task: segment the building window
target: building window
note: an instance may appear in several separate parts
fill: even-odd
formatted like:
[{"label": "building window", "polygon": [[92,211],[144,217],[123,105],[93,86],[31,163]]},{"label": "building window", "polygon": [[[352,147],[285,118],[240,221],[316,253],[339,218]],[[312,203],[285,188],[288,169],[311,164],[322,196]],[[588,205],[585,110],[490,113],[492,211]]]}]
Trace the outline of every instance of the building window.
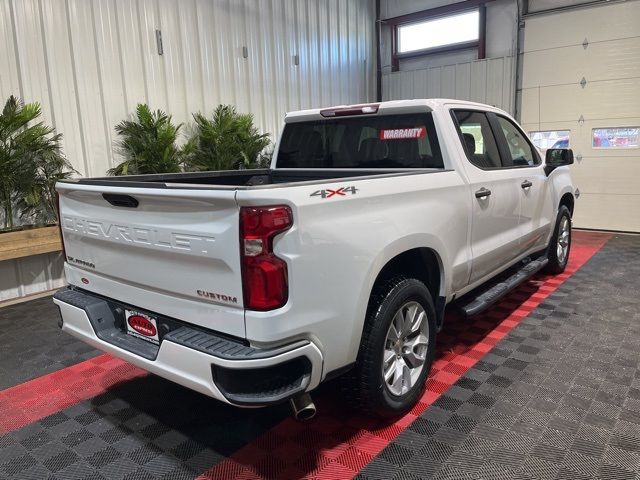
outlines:
[{"label": "building window", "polygon": [[485,58],[486,7],[483,0],[467,0],[447,5],[383,20],[383,22],[391,27],[392,37],[392,71],[398,71],[400,59],[464,49],[477,49],[478,60]]},{"label": "building window", "polygon": [[544,153],[550,148],[570,148],[570,130],[553,130],[551,131],[533,131],[529,132],[529,137],[534,145]]},{"label": "building window", "polygon": [[472,43],[476,45],[479,39],[479,9],[405,25],[398,25],[398,54],[413,53],[420,51],[427,54],[430,49],[455,46]]},{"label": "building window", "polygon": [[592,148],[638,148],[640,145],[640,127],[620,127],[616,128],[598,128],[592,129]]}]

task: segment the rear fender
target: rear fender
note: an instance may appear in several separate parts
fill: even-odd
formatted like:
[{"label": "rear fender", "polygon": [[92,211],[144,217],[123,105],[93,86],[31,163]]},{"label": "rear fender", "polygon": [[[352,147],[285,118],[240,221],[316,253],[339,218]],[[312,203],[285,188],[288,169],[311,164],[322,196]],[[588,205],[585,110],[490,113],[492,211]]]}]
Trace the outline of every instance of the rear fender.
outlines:
[{"label": "rear fender", "polygon": [[433,250],[439,263],[440,277],[440,292],[430,292],[436,296],[445,298],[450,290],[451,273],[449,267],[450,263],[445,246],[437,237],[427,234],[414,234],[396,240],[388,245],[375,257],[367,274],[367,280],[358,295],[358,308],[356,317],[353,322],[352,341],[354,360],[360,343],[370,297],[375,283],[380,273],[388,263],[402,253],[418,248],[427,248]]}]

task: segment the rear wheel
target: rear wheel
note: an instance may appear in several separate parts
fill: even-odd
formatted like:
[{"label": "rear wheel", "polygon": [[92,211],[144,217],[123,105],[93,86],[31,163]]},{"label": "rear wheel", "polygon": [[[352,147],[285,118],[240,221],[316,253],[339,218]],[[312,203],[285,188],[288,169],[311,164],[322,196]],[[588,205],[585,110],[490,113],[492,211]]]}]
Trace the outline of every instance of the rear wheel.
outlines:
[{"label": "rear wheel", "polygon": [[430,293],[426,286],[417,279],[398,276],[384,282],[374,291],[369,306],[356,366],[343,380],[343,384],[358,408],[362,408],[371,413],[386,417],[402,414],[412,408],[421,396],[427,376],[430,370],[435,350],[435,311]]},{"label": "rear wheel", "polygon": [[558,274],[564,271],[568,262],[571,244],[571,215],[569,209],[565,206],[561,206],[557,218],[555,229],[548,248],[548,257],[549,261],[544,271],[551,274]]}]

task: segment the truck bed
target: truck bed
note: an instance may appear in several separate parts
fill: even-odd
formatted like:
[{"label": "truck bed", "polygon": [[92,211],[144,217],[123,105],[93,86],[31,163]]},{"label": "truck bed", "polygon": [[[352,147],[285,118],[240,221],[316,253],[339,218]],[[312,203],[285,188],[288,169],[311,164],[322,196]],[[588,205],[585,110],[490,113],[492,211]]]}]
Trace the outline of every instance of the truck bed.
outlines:
[{"label": "truck bed", "polygon": [[370,177],[395,176],[434,172],[442,172],[442,169],[375,169],[370,169],[273,169],[259,169],[195,172],[107,177],[103,177],[76,179],[62,181],[88,185],[113,186],[143,188],[205,188],[228,189],[245,189],[279,187],[283,187],[304,182],[311,183],[321,183],[325,181],[337,179],[364,179]]}]

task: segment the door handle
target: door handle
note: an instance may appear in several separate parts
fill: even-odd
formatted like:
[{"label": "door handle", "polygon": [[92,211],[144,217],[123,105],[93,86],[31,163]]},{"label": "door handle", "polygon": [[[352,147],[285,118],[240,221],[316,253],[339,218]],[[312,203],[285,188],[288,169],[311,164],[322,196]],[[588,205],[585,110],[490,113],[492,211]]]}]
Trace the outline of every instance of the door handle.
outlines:
[{"label": "door handle", "polygon": [[529,188],[533,185],[531,181],[526,180],[521,183],[521,188],[524,189]]},{"label": "door handle", "polygon": [[119,194],[103,193],[102,195],[104,199],[112,205],[118,207],[137,208],[139,204],[138,200],[132,196]]},{"label": "door handle", "polygon": [[480,199],[485,198],[491,195],[491,190],[487,189],[484,187],[481,188],[481,189],[475,192],[475,194],[476,198]]}]

